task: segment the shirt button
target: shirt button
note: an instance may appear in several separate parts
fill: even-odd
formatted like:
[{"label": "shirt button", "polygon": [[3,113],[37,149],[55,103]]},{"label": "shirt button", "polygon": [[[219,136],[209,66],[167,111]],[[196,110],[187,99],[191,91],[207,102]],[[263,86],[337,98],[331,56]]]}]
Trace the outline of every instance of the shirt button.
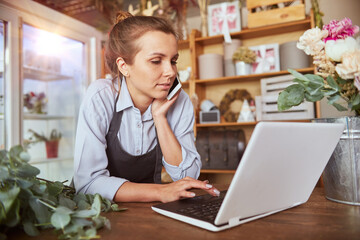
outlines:
[{"label": "shirt button", "polygon": [[136,154],[140,154],[140,150],[136,150]]},{"label": "shirt button", "polygon": [[141,123],[137,123],[137,127],[140,128],[141,127]]}]

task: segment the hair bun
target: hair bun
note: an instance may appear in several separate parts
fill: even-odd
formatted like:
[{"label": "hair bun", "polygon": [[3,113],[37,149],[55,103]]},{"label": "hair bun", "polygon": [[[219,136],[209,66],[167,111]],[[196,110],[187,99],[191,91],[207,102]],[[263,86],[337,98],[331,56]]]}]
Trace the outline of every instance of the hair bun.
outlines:
[{"label": "hair bun", "polygon": [[125,11],[118,11],[116,15],[116,19],[115,24],[116,24],[122,21],[127,18],[132,17],[134,16],[130,13]]}]

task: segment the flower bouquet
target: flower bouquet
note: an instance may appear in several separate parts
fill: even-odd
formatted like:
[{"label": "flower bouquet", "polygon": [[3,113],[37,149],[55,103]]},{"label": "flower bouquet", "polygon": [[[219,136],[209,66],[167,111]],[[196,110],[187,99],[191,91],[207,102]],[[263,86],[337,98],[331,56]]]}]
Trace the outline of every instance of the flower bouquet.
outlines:
[{"label": "flower bouquet", "polygon": [[[313,57],[316,70],[316,74],[301,74],[294,70],[287,70],[296,78],[293,80],[295,84],[289,86],[280,93],[278,99],[278,109],[282,111],[286,110],[303,102],[304,100],[312,102],[318,101],[325,97],[328,99],[328,103],[332,105],[339,111],[345,111],[348,109],[355,112],[356,115],[360,115],[360,49],[359,44],[353,37],[359,30],[359,26],[353,26],[350,19],[346,18],[340,21],[335,20],[331,21],[328,25],[324,25],[322,30],[317,27],[306,31],[300,38],[297,47]],[[347,107],[338,102],[341,98],[347,102]]]},{"label": "flower bouquet", "polygon": [[25,94],[24,97],[24,106],[27,108],[30,113],[44,114],[46,113],[45,108],[46,108],[47,100],[46,96],[44,92],[37,94],[31,91],[31,92]]}]

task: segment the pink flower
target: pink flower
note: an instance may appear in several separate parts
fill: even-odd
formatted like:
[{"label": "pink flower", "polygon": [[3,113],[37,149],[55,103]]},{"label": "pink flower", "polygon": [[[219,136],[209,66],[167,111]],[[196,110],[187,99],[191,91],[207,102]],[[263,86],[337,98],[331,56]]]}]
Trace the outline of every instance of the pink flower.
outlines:
[{"label": "pink flower", "polygon": [[353,25],[355,26],[352,26],[352,22],[349,18],[345,18],[341,21],[333,20],[327,25],[323,25],[323,30],[327,30],[329,34],[328,35],[324,40],[326,42],[327,40],[331,40],[344,39],[347,37],[355,35],[359,30],[359,26]]}]

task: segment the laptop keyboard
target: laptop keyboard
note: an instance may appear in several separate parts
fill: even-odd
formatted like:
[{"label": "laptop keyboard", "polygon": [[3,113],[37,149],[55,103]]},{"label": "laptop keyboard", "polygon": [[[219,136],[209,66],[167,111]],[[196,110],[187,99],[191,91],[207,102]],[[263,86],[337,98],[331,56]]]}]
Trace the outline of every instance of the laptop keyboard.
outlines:
[{"label": "laptop keyboard", "polygon": [[180,209],[177,210],[178,213],[195,218],[203,220],[214,223],[216,217],[224,198],[225,194],[226,191],[222,191],[220,195],[221,196],[217,197],[205,198],[203,194],[203,196],[198,196],[191,199],[195,201],[200,200],[198,203],[188,207]]}]

